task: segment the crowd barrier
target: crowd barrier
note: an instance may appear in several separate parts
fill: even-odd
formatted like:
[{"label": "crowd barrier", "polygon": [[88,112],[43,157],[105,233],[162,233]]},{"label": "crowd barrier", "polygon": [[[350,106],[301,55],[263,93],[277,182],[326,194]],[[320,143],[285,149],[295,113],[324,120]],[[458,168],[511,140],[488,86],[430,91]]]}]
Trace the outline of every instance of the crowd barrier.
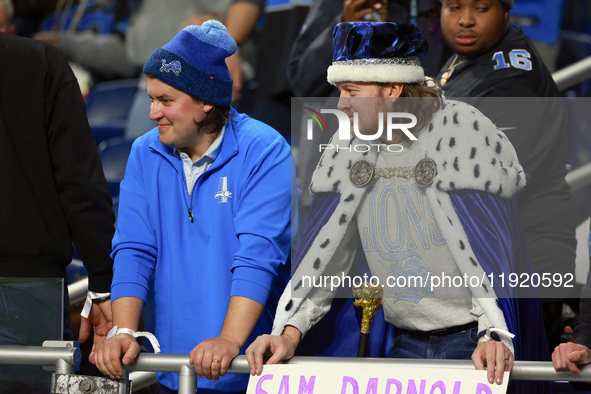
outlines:
[{"label": "crowd barrier", "polygon": [[[80,361],[80,350],[73,342],[47,341],[41,346],[0,346],[0,365],[41,365],[59,375],[67,376],[73,374]],[[196,379],[194,368],[189,364],[189,355],[141,353],[134,365],[128,366],[130,386],[137,390],[154,383],[154,372],[179,372],[179,394],[195,393]],[[321,366],[322,364],[331,365],[357,364],[395,367],[414,367],[474,369],[471,360],[435,360],[413,359],[393,359],[325,357],[293,357],[288,364]],[[579,375],[569,372],[555,372],[551,362],[516,361],[509,380],[591,382],[591,366],[583,367]],[[91,391],[98,386],[90,377],[80,377],[79,380],[69,380],[70,387],[61,386],[67,392],[79,392],[84,393],[105,392],[105,382],[101,383],[104,391]],[[245,356],[237,356],[231,364],[228,373],[248,374],[250,370]],[[127,380],[115,380],[100,378],[104,381],[110,381],[114,393],[125,393],[124,387],[128,387]]]},{"label": "crowd barrier", "polygon": [[[53,371],[55,375],[72,376],[81,362],[81,352],[76,342],[47,341],[41,346],[0,346],[0,365],[42,365],[45,369]],[[155,372],[179,372],[179,393],[193,393],[196,382],[196,376],[193,368],[190,364],[188,355],[141,353],[135,364],[126,368],[130,372],[128,378],[134,391],[155,383]],[[568,372],[556,372],[550,362],[516,361],[510,376],[511,380],[561,381],[580,382],[591,382],[591,366],[584,367],[579,375]],[[293,364],[314,364],[357,363],[386,365],[394,367],[407,366],[427,366],[435,368],[439,367],[474,368],[470,360],[444,360],[376,359],[342,358],[295,357],[288,363]],[[591,77],[591,56],[554,73],[553,77],[561,91],[577,84]],[[587,164],[570,172],[567,176],[567,181],[574,191],[591,184],[591,164]],[[88,280],[82,279],[68,286],[70,302],[75,303],[82,301],[86,296]],[[229,373],[250,373],[245,356],[237,356],[230,366]],[[94,389],[91,381],[82,377],[80,381],[70,382],[78,385],[78,391],[82,393],[92,393]],[[126,381],[114,381],[114,392],[121,392],[123,385],[130,389]]]},{"label": "crowd barrier", "polygon": [[591,55],[581,60],[559,70],[553,73],[552,76],[560,91],[563,91],[588,79],[591,78]]},{"label": "crowd barrier", "polygon": [[570,171],[565,178],[571,189],[571,193],[578,191],[591,184],[591,163],[587,163]]}]

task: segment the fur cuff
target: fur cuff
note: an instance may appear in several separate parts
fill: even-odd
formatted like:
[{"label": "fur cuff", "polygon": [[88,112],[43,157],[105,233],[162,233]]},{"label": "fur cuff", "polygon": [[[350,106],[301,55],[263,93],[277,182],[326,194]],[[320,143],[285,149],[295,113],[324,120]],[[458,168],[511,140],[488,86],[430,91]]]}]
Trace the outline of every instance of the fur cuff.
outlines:
[{"label": "fur cuff", "polygon": [[364,82],[395,83],[422,83],[425,79],[423,68],[419,66],[399,65],[388,65],[384,64],[374,65],[346,65],[340,64],[336,65],[332,64],[327,71],[327,81],[334,85],[339,82],[347,81]]}]

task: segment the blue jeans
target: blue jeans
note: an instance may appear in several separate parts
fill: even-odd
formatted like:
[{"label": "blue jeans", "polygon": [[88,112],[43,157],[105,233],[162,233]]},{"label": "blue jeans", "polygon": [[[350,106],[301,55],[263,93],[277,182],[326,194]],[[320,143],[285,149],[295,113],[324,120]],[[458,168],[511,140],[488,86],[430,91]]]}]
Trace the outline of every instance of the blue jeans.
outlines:
[{"label": "blue jeans", "polygon": [[477,345],[478,327],[474,327],[447,334],[437,334],[404,330],[395,328],[395,339],[392,357],[397,358],[447,359],[470,359],[473,352]]}]

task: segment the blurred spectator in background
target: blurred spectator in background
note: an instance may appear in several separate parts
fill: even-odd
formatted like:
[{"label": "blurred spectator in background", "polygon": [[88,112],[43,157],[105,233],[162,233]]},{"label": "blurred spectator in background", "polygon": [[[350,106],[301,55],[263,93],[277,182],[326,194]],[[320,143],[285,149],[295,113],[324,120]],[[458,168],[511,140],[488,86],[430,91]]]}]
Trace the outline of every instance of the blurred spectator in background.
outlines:
[{"label": "blurred spectator in background", "polygon": [[[125,32],[113,32],[105,35],[93,30],[81,31],[42,31],[34,37],[54,44],[73,62],[90,72],[95,83],[107,80],[139,77],[138,92],[130,112],[125,138],[133,139],[155,126],[149,119],[145,80],[139,69],[155,49],[163,45],[181,29],[188,25],[200,25],[204,20],[213,19],[226,23],[229,32],[239,45],[239,52],[227,60],[234,84],[233,93],[234,105],[242,111],[247,112],[279,129],[285,135],[289,134],[289,101],[292,94],[285,73],[290,46],[296,35],[309,7],[307,3],[294,5],[287,0],[208,0],[204,1],[172,0],[165,2],[154,0],[115,0],[113,11],[116,20],[128,18],[129,22]],[[277,40],[283,42],[281,46],[274,45]],[[255,79],[255,75],[261,76],[262,80]],[[259,105],[259,98],[266,101]]]},{"label": "blurred spectator in background", "polygon": [[[125,78],[134,78],[139,75],[142,63],[134,61],[128,54],[125,41],[125,32],[115,31],[104,33],[90,29],[81,31],[73,29],[61,30],[40,31],[34,35],[35,39],[42,40],[57,46],[70,62],[74,62],[90,72],[94,83],[106,80]],[[131,18],[139,12],[143,0],[115,0],[111,17],[117,20],[121,20]]]},{"label": "blurred spectator in background", "polygon": [[564,0],[564,11],[562,19],[561,29],[591,34],[591,4],[588,2],[577,0]]},{"label": "blurred spectator in background", "polygon": [[[153,0],[115,0],[112,8],[108,8],[109,16],[117,21],[128,20],[129,22],[125,31],[116,30],[106,33],[91,29],[81,31],[77,30],[43,31],[36,34],[35,38],[54,44],[65,54],[69,61],[77,63],[92,74],[94,82],[125,78],[138,78],[141,74],[141,68],[152,52],[172,38],[181,28],[189,24],[199,24],[208,19],[216,19],[222,21],[232,0],[205,1],[171,0],[165,2]],[[251,54],[246,56],[252,63],[254,49],[250,49]],[[142,132],[145,132],[154,125],[152,124]]]},{"label": "blurred spectator in background", "polygon": [[[287,0],[235,0],[228,12],[227,19],[228,29],[231,35],[237,40],[238,44],[246,37],[252,37],[256,47],[257,59],[254,77],[251,81],[246,81],[235,86],[235,92],[242,88],[242,93],[234,98],[239,100],[237,105],[241,110],[279,130],[287,138],[290,134],[290,120],[291,98],[294,94],[291,89],[286,73],[290,49],[308,12],[312,0],[295,2]],[[236,85],[238,75],[235,72],[232,76]],[[229,59],[234,60],[236,55]]]},{"label": "blurred spectator in background", "polygon": [[560,27],[562,20],[565,2],[567,0],[516,0],[510,14],[510,23],[520,26],[525,34],[531,39],[548,69],[553,73],[556,69],[556,61],[559,54],[560,46]]},{"label": "blurred spectator in background", "polygon": [[[90,332],[90,325],[94,326],[94,344],[103,340],[111,326],[110,287],[112,277],[111,242],[114,232],[114,217],[111,198],[93,137],[86,118],[85,105],[77,82],[67,63],[56,49],[41,42],[0,32],[0,87],[0,178],[4,181],[0,192],[0,277],[38,277],[63,278],[67,285],[66,267],[72,260],[74,246],[88,273],[89,283],[89,297],[79,336],[80,342],[85,342]],[[6,323],[5,318],[17,316],[13,323],[20,322],[28,327],[40,324],[38,311],[20,307],[9,298],[2,297],[0,302],[1,344],[41,346],[41,343],[28,343],[20,326]],[[71,340],[69,301],[66,289],[64,303],[64,340]]]},{"label": "blurred spectator in background", "polygon": [[212,0],[202,1],[180,0],[170,0],[165,2],[157,0],[143,0],[140,8],[130,19],[130,24],[126,34],[126,47],[128,51],[128,55],[134,64],[143,65],[155,49],[159,48],[172,39],[181,28],[187,25],[187,18],[196,17],[202,22],[208,19],[220,19],[224,17],[232,0]]},{"label": "blurred spectator in background", "polygon": [[5,33],[14,34],[16,29],[12,23],[12,18],[14,14],[14,10],[13,5],[11,0],[0,0],[0,31]]},{"label": "blurred spectator in background", "polygon": [[[125,43],[128,59],[135,65],[143,65],[153,51],[167,42],[183,27],[191,23],[200,23],[207,18],[223,20],[233,0],[212,0],[195,2],[190,0],[170,0],[166,2],[155,0],[143,0],[141,6],[130,19],[130,24],[126,34]],[[149,119],[149,101],[146,92],[146,78],[141,74],[138,91],[131,110],[125,137],[132,139],[138,137],[154,127],[154,122]],[[241,49],[242,60],[239,69],[248,70],[253,67],[245,64],[253,64],[255,57],[253,43],[243,42]],[[252,78],[248,71],[244,71],[245,78]]]},{"label": "blurred spectator in background", "polygon": [[13,1],[14,9],[13,22],[15,26],[15,34],[24,37],[33,37],[34,34],[39,31],[42,20],[55,11],[58,0],[19,0],[17,1]]},{"label": "blurred spectator in background", "polygon": [[[575,236],[575,225],[570,197],[570,190],[564,178],[566,174],[566,162],[571,140],[570,133],[562,106],[555,100],[521,100],[517,114],[515,102],[509,98],[521,98],[556,97],[560,95],[551,75],[531,41],[519,27],[510,25],[509,15],[514,0],[492,0],[484,3],[476,0],[444,0],[441,15],[441,26],[445,40],[455,53],[442,68],[437,79],[446,97],[463,97],[482,98],[504,97],[508,100],[468,100],[504,131],[516,149],[519,159],[528,177],[528,184],[517,198],[520,215],[530,254],[537,274],[549,273],[574,274],[576,241]],[[559,344],[562,331],[561,321],[564,293],[560,288],[549,297],[544,299],[544,318],[551,350]]]},{"label": "blurred spectator in background", "polygon": [[223,23],[227,26],[228,32],[234,39],[238,46],[238,51],[233,55],[226,59],[233,83],[233,90],[232,97],[235,104],[240,100],[243,87],[243,81],[251,81],[254,77],[257,60],[255,47],[251,38],[251,34],[260,15],[262,9],[258,0],[232,0],[234,1],[224,3],[225,7],[224,13],[210,12],[200,15],[194,16],[184,21],[180,27],[183,28],[189,25],[200,25],[205,21],[209,19],[214,19]]}]

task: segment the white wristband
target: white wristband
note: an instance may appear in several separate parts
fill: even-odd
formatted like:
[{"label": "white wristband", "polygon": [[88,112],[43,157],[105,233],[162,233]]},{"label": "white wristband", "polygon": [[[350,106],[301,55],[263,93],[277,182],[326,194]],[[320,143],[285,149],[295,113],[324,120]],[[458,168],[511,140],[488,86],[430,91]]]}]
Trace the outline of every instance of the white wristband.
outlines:
[{"label": "white wristband", "polygon": [[135,331],[131,329],[127,328],[120,328],[115,325],[109,332],[106,339],[110,339],[120,334],[125,334],[130,335],[135,338],[146,337],[150,342],[153,348],[155,353],[159,353],[161,351],[160,348],[159,343],[156,337],[152,333],[145,331]]},{"label": "white wristband", "polygon": [[478,344],[480,344],[494,339],[490,336],[492,332],[496,332],[500,339],[506,339],[510,340],[516,336],[508,331],[501,329],[492,327],[492,328],[487,329],[485,335],[478,339]]},{"label": "white wristband", "polygon": [[114,326],[109,332],[107,336],[107,340],[117,335],[122,334],[126,334],[135,337],[136,331],[133,330],[128,328],[121,328],[117,326]]},{"label": "white wristband", "polygon": [[110,299],[110,292],[106,293],[96,293],[88,290],[86,300],[83,308],[81,312],[81,316],[85,318],[88,318],[91,308],[92,308],[93,300],[99,300],[105,301],[109,299]]}]

